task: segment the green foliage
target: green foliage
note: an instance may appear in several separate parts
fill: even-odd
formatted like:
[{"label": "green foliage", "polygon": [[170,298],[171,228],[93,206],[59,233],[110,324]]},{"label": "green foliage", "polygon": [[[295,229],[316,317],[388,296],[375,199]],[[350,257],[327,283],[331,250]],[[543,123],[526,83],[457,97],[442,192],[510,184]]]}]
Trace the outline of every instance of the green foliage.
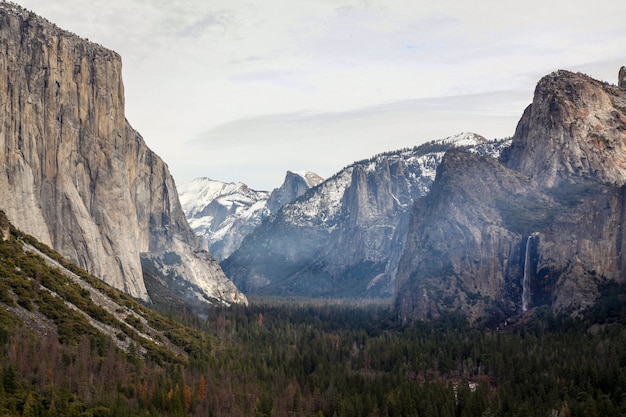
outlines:
[{"label": "green foliage", "polygon": [[585,314],[590,321],[597,323],[626,323],[626,283],[618,283],[613,281],[609,281],[600,286],[600,296],[596,304],[587,310]]},{"label": "green foliage", "polygon": [[[155,354],[143,359],[117,353],[111,341],[102,341],[101,357],[85,336],[51,349],[50,341],[30,338],[23,330],[4,333],[0,358],[2,403],[16,414],[45,415],[53,403],[59,415],[141,415],[346,416],[472,416],[547,415],[565,410],[573,415],[619,415],[624,412],[623,389],[626,379],[626,334],[620,321],[602,328],[564,317],[552,317],[544,310],[535,321],[510,326],[506,331],[471,328],[458,315],[408,328],[401,327],[384,304],[359,305],[314,303],[271,303],[265,301],[245,307],[211,309],[205,322],[185,314],[169,336],[183,347],[187,343],[190,360],[176,364]],[[96,381],[97,393],[80,387],[81,369],[88,370]],[[28,358],[41,357],[37,370]],[[174,320],[151,313],[165,323]],[[12,357],[10,352],[19,352],[24,356]]]},{"label": "green foliage", "polygon": [[[160,314],[117,292],[74,266],[73,272],[121,304],[118,313],[127,313],[123,322],[92,302],[93,293],[44,263],[41,258],[23,250],[20,241],[11,239],[0,244],[0,415],[45,416],[390,416],[452,417],[495,416],[621,416],[626,414],[626,285],[605,284],[601,301],[587,312],[584,321],[550,314],[549,309],[537,310],[534,318],[496,330],[471,328],[462,317],[453,314],[435,321],[402,328],[387,304],[376,302],[355,303],[301,300],[294,302],[272,299],[255,300],[250,307],[214,308],[207,312],[206,320],[180,309]],[[54,333],[30,327],[13,310],[43,315],[57,326]],[[88,317],[113,326],[118,336],[107,337],[90,324]],[[65,265],[72,266],[41,244],[37,248]],[[150,327],[160,330],[149,339],[137,333]],[[130,343],[127,352],[117,347],[120,342]]]}]

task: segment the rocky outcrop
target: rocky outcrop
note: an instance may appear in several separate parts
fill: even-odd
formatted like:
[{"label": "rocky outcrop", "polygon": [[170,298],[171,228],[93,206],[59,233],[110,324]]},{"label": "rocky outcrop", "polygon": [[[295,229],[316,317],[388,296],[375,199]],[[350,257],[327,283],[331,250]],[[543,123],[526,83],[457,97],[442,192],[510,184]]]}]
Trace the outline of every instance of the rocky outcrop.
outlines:
[{"label": "rocky outcrop", "polygon": [[0,237],[3,241],[7,241],[10,237],[10,222],[3,211],[0,211]]},{"label": "rocky outcrop", "polygon": [[411,149],[385,153],[351,165],[307,192],[295,202],[286,205],[245,238],[240,248],[222,263],[222,267],[238,286],[250,294],[291,295],[312,297],[392,297],[395,273],[405,239],[410,209],[414,201],[427,192],[434,178],[435,170],[446,150],[455,147],[470,147],[476,152],[498,155],[503,142],[493,143],[476,134],[463,134],[441,141],[437,141]]},{"label": "rocky outcrop", "polygon": [[560,71],[544,78],[538,84],[533,103],[523,115],[509,149],[502,153],[501,163],[466,153],[449,152],[440,166],[431,193],[414,205],[406,244],[398,269],[395,303],[401,317],[406,321],[425,319],[452,311],[464,313],[472,322],[493,321],[498,322],[539,306],[548,306],[555,311],[578,312],[594,303],[601,285],[609,281],[623,282],[626,278],[626,254],[621,253],[624,242],[625,153],[623,148],[626,138],[626,92],[583,75]]},{"label": "rocky outcrop", "polygon": [[288,171],[283,184],[271,192],[253,190],[243,183],[226,183],[205,178],[199,178],[178,187],[182,207],[189,223],[197,235],[207,242],[209,251],[220,261],[225,259],[238,249],[244,238],[260,225],[264,219],[277,212],[286,204],[295,200],[312,187],[324,180],[318,175],[311,172],[300,172],[296,173]]},{"label": "rocky outcrop", "polygon": [[30,12],[8,3],[1,3],[0,8],[0,120],[0,162],[0,201],[10,220],[20,229],[36,237],[108,283],[138,298],[150,299],[143,278],[142,256],[157,263],[169,253],[176,253],[181,262],[169,262],[168,273],[171,279],[178,277],[198,290],[194,297],[206,300],[220,299],[226,302],[242,302],[246,300],[223,274],[215,261],[200,252],[195,236],[184,218],[173,180],[165,163],[146,146],[142,138],[127,122],[124,115],[124,92],[121,76],[121,59],[116,53],[62,30]]},{"label": "rocky outcrop", "polygon": [[268,199],[266,206],[270,214],[271,213],[276,213],[286,204],[293,202],[311,188],[321,183],[324,179],[317,174],[308,171],[302,172],[295,172],[287,171],[283,184],[278,188],[274,189]]},{"label": "rocky outcrop", "polygon": [[517,127],[512,146],[503,156],[503,163],[510,168],[530,175],[534,180],[547,187],[556,187],[564,180],[574,177],[592,178],[602,182],[621,184],[626,180],[626,144],[624,133],[626,129],[626,104],[623,91],[612,85],[595,80],[587,76],[566,71],[558,71],[543,78],[536,87],[533,102],[526,110]]},{"label": "rocky outcrop", "polygon": [[622,66],[618,74],[618,87],[624,89],[626,89],[626,66]]}]

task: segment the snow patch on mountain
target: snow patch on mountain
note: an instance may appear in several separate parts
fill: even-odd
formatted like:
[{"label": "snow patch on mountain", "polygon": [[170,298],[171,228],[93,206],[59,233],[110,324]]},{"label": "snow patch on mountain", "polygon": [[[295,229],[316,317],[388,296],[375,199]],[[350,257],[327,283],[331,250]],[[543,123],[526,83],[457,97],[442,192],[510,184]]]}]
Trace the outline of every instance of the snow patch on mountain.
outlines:
[{"label": "snow patch on mountain", "polygon": [[413,203],[428,193],[436,177],[437,169],[447,150],[458,148],[488,156],[498,157],[502,148],[508,146],[510,141],[490,141],[476,134],[464,133],[410,148],[378,154],[369,159],[355,162],[313,188],[268,218],[250,235],[244,239],[239,249],[221,264],[228,275],[238,286],[251,294],[274,295],[294,295],[308,297],[390,297],[393,291],[397,267],[403,248]]},{"label": "snow patch on mountain", "polygon": [[222,260],[239,247],[242,238],[260,224],[265,215],[266,209],[266,202],[270,194],[265,191],[252,190],[243,183],[226,183],[205,177],[196,179],[178,187],[179,197],[188,222],[197,235],[207,242],[207,248],[218,260]]},{"label": "snow patch on mountain", "polygon": [[468,132],[464,132],[448,137],[439,141],[440,143],[457,147],[466,147],[475,146],[489,142],[489,140],[480,135],[474,133]]},{"label": "snow patch on mountain", "polygon": [[353,167],[348,167],[329,179],[307,193],[298,201],[283,207],[283,216],[291,223],[295,225],[310,226],[317,224],[330,222],[335,219],[341,208],[341,200],[347,188],[351,182]]},{"label": "snow patch on mountain", "polygon": [[[386,164],[398,162],[406,167],[408,194],[415,195],[414,189],[420,196],[426,194],[435,178],[437,168],[447,150],[453,148],[469,148],[468,150],[481,154],[499,157],[499,151],[503,146],[474,133],[465,132],[409,149],[378,154],[370,159],[357,162],[345,168],[309,192],[297,201],[283,207],[284,217],[291,224],[305,226],[324,224],[331,228],[341,213],[342,203],[346,189],[351,185],[353,173],[357,166],[369,173],[373,173],[381,169]],[[399,206],[408,207],[413,201],[402,202],[398,201]],[[438,151],[428,151],[432,148]]]},{"label": "snow patch on mountain", "polygon": [[207,249],[220,261],[226,258],[238,248],[244,237],[255,229],[265,218],[278,211],[283,205],[292,201],[300,196],[310,188],[322,182],[323,178],[313,172],[305,171],[292,172],[288,171],[283,185],[271,192],[253,190],[243,183],[228,183],[214,180],[205,177],[196,179],[178,187],[179,197],[188,222],[197,235],[207,243]]}]

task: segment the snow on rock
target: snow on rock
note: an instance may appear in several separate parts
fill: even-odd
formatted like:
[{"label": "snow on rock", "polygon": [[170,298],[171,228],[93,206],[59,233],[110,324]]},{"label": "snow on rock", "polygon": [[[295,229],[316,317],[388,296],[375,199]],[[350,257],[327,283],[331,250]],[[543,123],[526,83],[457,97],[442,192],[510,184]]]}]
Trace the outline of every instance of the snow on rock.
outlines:
[{"label": "snow on rock", "polygon": [[260,224],[264,216],[265,204],[270,194],[265,191],[254,191],[242,183],[227,183],[203,177],[182,185],[178,187],[179,196],[183,210],[190,225],[197,235],[205,240],[208,245],[208,249],[218,260],[222,260],[236,249],[244,236]]},{"label": "snow on rock", "polygon": [[499,156],[501,148],[509,144],[505,141],[491,142],[481,136],[470,133],[463,133],[448,138],[397,151],[382,153],[366,160],[355,162],[308,191],[261,224],[222,265],[227,273],[244,291],[266,295],[295,295],[309,297],[389,297],[393,289],[394,277],[406,233],[410,211],[414,201],[428,193],[446,150],[460,148],[483,155]]},{"label": "snow on rock", "polygon": [[323,181],[321,177],[313,172],[305,171],[292,172],[288,171],[283,185],[271,192],[253,190],[243,183],[228,183],[214,180],[205,177],[196,179],[178,187],[179,197],[188,222],[197,235],[207,242],[208,250],[220,261],[226,258],[238,248],[243,238],[258,226],[265,218],[281,209],[283,205],[292,201],[304,194],[307,190]]}]

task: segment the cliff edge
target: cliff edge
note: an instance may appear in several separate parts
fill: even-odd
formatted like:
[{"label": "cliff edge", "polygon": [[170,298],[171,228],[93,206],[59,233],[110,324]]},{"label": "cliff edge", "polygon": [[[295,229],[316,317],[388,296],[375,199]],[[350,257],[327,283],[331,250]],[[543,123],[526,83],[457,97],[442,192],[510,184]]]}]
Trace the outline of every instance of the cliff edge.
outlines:
[{"label": "cliff edge", "polygon": [[245,298],[225,276],[217,263],[209,254],[200,250],[195,236],[187,224],[179,202],[174,182],[165,163],[147,147],[142,138],[125,119],[121,59],[118,54],[61,29],[42,18],[16,5],[2,2],[0,6],[0,129],[0,162],[0,199],[2,208],[16,227],[34,236],[111,285],[143,300],[151,299],[144,278],[146,264],[152,265],[152,276],[163,284],[178,286],[177,292],[200,302],[246,302]]},{"label": "cliff edge", "polygon": [[396,280],[395,303],[400,316],[407,322],[437,317],[444,313],[460,312],[472,322],[501,322],[511,317],[521,316],[537,307],[546,307],[555,312],[578,314],[595,303],[604,284],[624,281],[626,274],[626,256],[622,249],[626,243],[626,92],[616,86],[566,71],[558,71],[539,80],[532,104],[527,108],[518,125],[511,147],[503,152],[499,162],[464,152],[449,151],[444,158],[429,194],[414,204],[409,229]]}]

